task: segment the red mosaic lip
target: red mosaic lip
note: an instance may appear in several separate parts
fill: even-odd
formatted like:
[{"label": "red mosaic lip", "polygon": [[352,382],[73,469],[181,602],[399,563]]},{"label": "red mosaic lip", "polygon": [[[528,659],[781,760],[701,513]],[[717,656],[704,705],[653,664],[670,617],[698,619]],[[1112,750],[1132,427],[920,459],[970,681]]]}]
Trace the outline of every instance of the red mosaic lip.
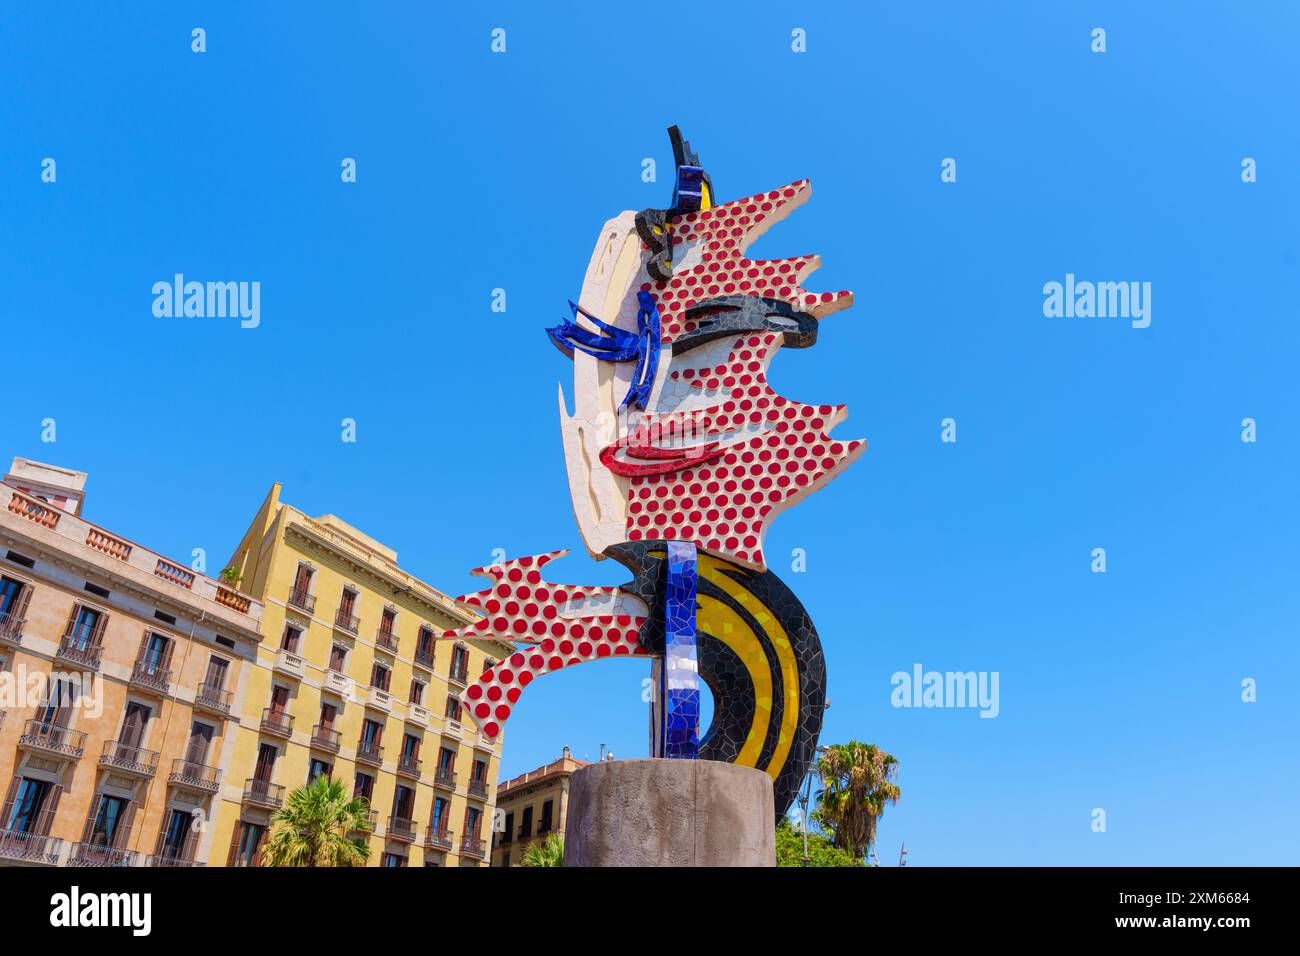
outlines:
[{"label": "red mosaic lip", "polygon": [[[725,450],[719,441],[711,441],[701,445],[670,448],[648,444],[631,445],[615,443],[604,448],[600,454],[600,461],[612,473],[625,477],[640,477],[671,474],[709,462],[721,456]],[[619,450],[625,454],[623,458],[618,457]]]}]

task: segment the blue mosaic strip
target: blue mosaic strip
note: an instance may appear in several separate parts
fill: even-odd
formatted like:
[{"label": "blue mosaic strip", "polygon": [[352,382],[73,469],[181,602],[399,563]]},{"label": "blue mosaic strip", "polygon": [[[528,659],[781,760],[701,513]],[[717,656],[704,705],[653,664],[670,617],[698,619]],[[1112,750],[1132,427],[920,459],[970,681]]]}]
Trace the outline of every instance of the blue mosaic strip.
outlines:
[{"label": "blue mosaic strip", "polygon": [[667,578],[666,585],[664,663],[662,669],[663,758],[697,759],[699,755],[700,696],[696,625],[697,568],[695,543],[686,541],[668,541]]},{"label": "blue mosaic strip", "polygon": [[[647,291],[638,291],[638,329],[635,333],[606,324],[570,300],[569,305],[574,318],[546,331],[551,340],[563,352],[571,358],[575,348],[604,362],[636,362],[628,393],[623,400],[622,407],[633,405],[645,411],[656,376],[661,340],[661,319],[654,299]],[[593,323],[600,332],[584,329],[575,322],[579,313]]]}]

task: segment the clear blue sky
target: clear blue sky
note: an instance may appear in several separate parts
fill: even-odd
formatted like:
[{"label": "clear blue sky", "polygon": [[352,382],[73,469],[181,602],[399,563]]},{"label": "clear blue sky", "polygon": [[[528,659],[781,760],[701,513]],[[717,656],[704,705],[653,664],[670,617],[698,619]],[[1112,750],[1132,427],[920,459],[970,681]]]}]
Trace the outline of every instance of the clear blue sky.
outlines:
[{"label": "clear blue sky", "polygon": [[[610,4],[230,4],[7,5],[0,30],[0,277],[8,359],[0,421],[4,451],[88,470],[90,518],[181,559],[201,545],[218,564],[232,549],[272,481],[309,513],[333,512],[399,550],[403,565],[453,595],[477,586],[465,571],[492,558],[573,547],[551,579],[616,584],[623,569],[587,560],[569,510],[554,391],[570,370],[542,333],[576,293],[600,223],[615,213],[669,202],[667,125],[681,123],[726,201],[809,176],[813,200],[754,246],[754,255],[822,254],[810,289],[854,288],[858,304],[824,322],[816,348],[780,354],[771,370],[779,392],[805,402],[847,402],[852,415],[836,434],[869,439],[869,451],[832,486],[774,522],[767,549],[822,631],[833,699],[822,741],[870,740],[900,757],[902,797],[880,826],[880,858],[891,864],[905,839],[912,864],[1293,864],[1300,849],[1298,664],[1297,230],[1297,9],[1292,3],[664,4],[614,10]],[[521,773],[559,754],[645,754],[644,663],[580,666],[531,685],[507,730],[503,773]],[[151,284],[179,272],[196,279],[261,281],[261,324],[153,317]],[[1000,672],[1001,714],[891,708],[890,674],[913,667]],[[1065,278],[1152,282],[1152,323],[1044,318],[1042,286]],[[791,549],[807,549],[807,573],[788,573]],[[491,28],[507,29],[507,54],[489,52]],[[640,181],[644,156],[659,160],[660,182]],[[339,441],[342,418],[358,420],[358,443]],[[942,158],[958,159],[958,182],[940,182]],[[342,158],[357,159],[358,183],[340,182]],[[1258,420],[1258,443],[1240,441],[1242,418]],[[939,442],[944,417],[957,419],[957,444]],[[1090,52],[1092,28],[1106,28],[1108,53]],[[206,28],[208,53],[190,52],[193,27]],[[1108,573],[1089,572],[1095,547],[1107,549]],[[1258,160],[1258,183],[1240,181],[1245,156]],[[42,158],[57,160],[57,183],[41,183]],[[57,444],[41,443],[43,418],[57,420]],[[791,52],[791,29],[807,30],[807,53]],[[508,312],[489,311],[495,287],[507,289]],[[1258,702],[1240,701],[1242,679],[1258,681]],[[1096,807],[1107,810],[1107,833],[1091,832]]]}]

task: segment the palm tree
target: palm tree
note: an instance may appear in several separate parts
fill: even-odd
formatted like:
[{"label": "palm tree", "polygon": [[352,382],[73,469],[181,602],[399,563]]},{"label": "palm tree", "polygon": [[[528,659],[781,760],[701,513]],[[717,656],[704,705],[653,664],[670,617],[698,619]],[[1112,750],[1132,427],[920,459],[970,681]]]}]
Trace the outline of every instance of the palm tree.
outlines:
[{"label": "palm tree", "polygon": [[266,866],[348,867],[365,865],[369,856],[369,803],[363,798],[349,798],[341,782],[319,775],[311,783],[291,793],[284,807],[274,816],[274,828],[267,841],[264,857]]},{"label": "palm tree", "polygon": [[899,763],[895,757],[871,744],[863,744],[852,740],[846,744],[826,747],[818,759],[817,768],[824,789],[818,796],[818,808],[812,817],[832,832],[834,845],[849,852],[856,859],[861,860],[875,841],[878,820],[888,803],[896,803],[901,793],[895,782]]},{"label": "palm tree", "polygon": [[527,849],[520,860],[520,865],[526,867],[562,867],[564,856],[564,839],[560,834],[551,833],[543,844],[535,844]]}]

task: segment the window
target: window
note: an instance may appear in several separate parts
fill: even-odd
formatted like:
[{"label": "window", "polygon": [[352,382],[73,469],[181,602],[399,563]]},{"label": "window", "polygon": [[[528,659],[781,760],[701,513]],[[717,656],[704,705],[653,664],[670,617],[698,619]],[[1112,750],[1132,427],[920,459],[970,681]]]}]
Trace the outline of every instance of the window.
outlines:
[{"label": "window", "polygon": [[91,817],[84,842],[92,846],[119,848],[124,845],[129,834],[131,812],[130,802],[122,798],[101,793],[98,799],[98,804]]},{"label": "window", "polygon": [[355,777],[354,790],[354,798],[363,798],[368,802],[372,800],[374,782],[374,778],[367,774],[358,772]]},{"label": "window", "polygon": [[11,795],[4,809],[3,825],[5,830],[21,833],[43,833],[47,831],[49,820],[43,818],[52,818],[54,807],[57,803],[57,795],[62,790],[46,781],[26,777],[17,779],[11,789]]},{"label": "window", "polygon": [[247,822],[241,822],[230,865],[238,867],[252,867],[257,865],[259,852],[266,832],[266,826]]},{"label": "window", "polygon": [[141,673],[148,676],[157,677],[161,676],[168,666],[171,654],[171,641],[163,635],[152,633],[146,635],[141,652]]},{"label": "window", "polygon": [[271,782],[275,762],[278,755],[278,750],[274,745],[263,743],[259,748],[257,761],[255,767],[254,779],[262,784]]},{"label": "window", "polygon": [[388,636],[395,635],[396,611],[391,608],[383,608],[379,630],[381,634]]},{"label": "window", "polygon": [[167,811],[161,837],[158,855],[166,859],[191,859],[192,844],[186,845],[192,831],[193,818],[188,811],[173,808]]},{"label": "window", "polygon": [[391,679],[391,671],[386,667],[378,663],[372,664],[371,685],[373,687],[385,691],[389,690]]},{"label": "window", "polygon": [[302,630],[290,624],[286,624],[282,638],[281,649],[290,653],[297,653],[299,648]]},{"label": "window", "polygon": [[434,637],[432,629],[427,626],[422,626],[419,631],[417,639],[417,645],[415,653],[415,662],[422,666],[432,669],[435,663],[434,644]]},{"label": "window", "polygon": [[43,731],[47,732],[54,727],[66,727],[76,706],[79,695],[77,687],[71,681],[59,679],[51,681],[44,701],[37,711],[37,718],[41,723]]},{"label": "window", "polygon": [[123,723],[118,738],[118,742],[125,747],[138,748],[142,746],[149,720],[151,716],[151,708],[136,701],[128,701],[125,709]]},{"label": "window", "polygon": [[450,673],[453,679],[461,683],[465,683],[468,673],[468,664],[469,654],[468,649],[459,645],[453,647]]},{"label": "window", "polygon": [[549,833],[553,827],[553,801],[548,799],[544,803],[541,812],[538,830],[538,834],[544,834]]},{"label": "window", "polygon": [[445,747],[440,750],[438,762],[438,770],[440,775],[454,771],[455,757],[455,751]]},{"label": "window", "polygon": [[358,592],[350,588],[344,588],[341,594],[339,609],[339,614],[341,618],[345,617],[349,618],[354,614]]},{"label": "window", "polygon": [[459,723],[462,718],[462,707],[461,702],[455,697],[450,695],[447,697],[445,717],[449,720]]},{"label": "window", "polygon": [[270,709],[277,714],[282,714],[287,712],[289,699],[289,688],[285,686],[277,685],[273,687],[270,705]]},{"label": "window", "polygon": [[319,777],[323,777],[327,779],[332,779],[332,764],[317,758],[312,758],[310,761],[309,771],[307,781],[310,784]]},{"label": "window", "polygon": [[382,723],[369,719],[364,719],[363,724],[360,749],[367,752],[377,750],[381,742],[383,727]]},{"label": "window", "polygon": [[386,867],[398,868],[407,866],[407,857],[393,853],[385,853],[383,859],[383,866]]},{"label": "window", "polygon": [[313,569],[304,563],[300,563],[297,568],[293,590],[295,597],[306,597],[309,592],[314,573]]},{"label": "window", "polygon": [[345,665],[347,652],[347,648],[340,645],[334,644],[331,649],[329,668],[332,671],[341,674],[345,673]]},{"label": "window", "polygon": [[508,844],[512,841],[514,830],[514,812],[508,812],[505,816],[504,823],[499,842],[503,844]]},{"label": "window", "polygon": [[420,747],[420,737],[407,732],[403,737],[402,756],[411,760],[418,758]]},{"label": "window", "polygon": [[472,780],[479,782],[486,782],[487,774],[487,763],[480,759],[475,759],[473,763],[472,774]]},{"label": "window", "polygon": [[219,691],[224,690],[229,662],[225,659],[212,654],[209,660],[203,684],[210,689]]},{"label": "window", "polygon": [[12,615],[16,618],[21,616],[21,612],[18,612],[18,605],[24,594],[26,586],[21,582],[8,577],[0,577],[0,621],[4,621],[5,615]]},{"label": "window", "polygon": [[192,724],[186,751],[186,761],[196,765],[202,765],[206,764],[214,731],[211,725],[195,720]]},{"label": "window", "polygon": [[337,709],[336,705],[322,702],[320,710],[320,716],[319,721],[320,729],[324,731],[332,731],[337,717]]},{"label": "window", "polygon": [[433,804],[432,817],[432,827],[435,832],[446,829],[447,816],[449,811],[449,802],[446,798],[436,797]]},{"label": "window", "polygon": [[533,808],[530,806],[523,809],[519,834],[520,839],[530,838],[533,833]]},{"label": "window", "polygon": [[393,806],[393,817],[408,820],[413,816],[414,799],[415,794],[413,789],[402,785],[398,785],[395,792]]},{"label": "window", "polygon": [[465,820],[465,837],[468,839],[477,839],[479,836],[480,825],[482,813],[479,809],[471,806],[467,808]]},{"label": "window", "polygon": [[510,853],[507,851],[502,854],[502,867],[507,868],[510,866]]},{"label": "window", "polygon": [[67,638],[69,646],[77,650],[84,650],[98,645],[102,638],[104,615],[98,610],[82,605],[75,605],[71,616]]},{"label": "window", "polygon": [[418,706],[422,705],[422,701],[425,689],[425,683],[413,678],[411,682],[409,696],[409,702]]}]

